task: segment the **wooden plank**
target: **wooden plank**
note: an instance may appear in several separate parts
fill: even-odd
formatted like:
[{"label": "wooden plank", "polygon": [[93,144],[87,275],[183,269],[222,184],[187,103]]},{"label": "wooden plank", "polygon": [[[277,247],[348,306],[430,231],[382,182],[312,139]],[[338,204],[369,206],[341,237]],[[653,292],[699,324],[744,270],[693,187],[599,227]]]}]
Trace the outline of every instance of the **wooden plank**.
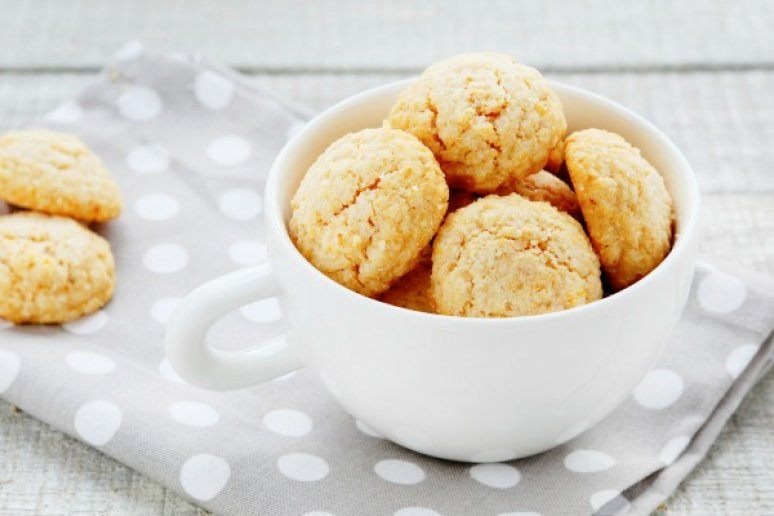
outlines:
[{"label": "wooden plank", "polygon": [[229,64],[260,70],[414,70],[451,53],[484,49],[511,53],[537,66],[569,70],[652,67],[656,68],[709,67],[742,68],[761,65],[772,67],[774,40],[774,8],[769,0],[703,0],[627,2],[616,0],[597,0],[590,2],[566,2],[561,0],[469,2],[465,0],[443,0],[372,2],[348,0],[262,2],[250,0],[212,1],[102,0],[1,0],[0,9],[0,68],[29,69],[59,67],[72,68],[97,67],[124,42],[136,38],[159,50],[201,51]]},{"label": "wooden plank", "polygon": [[[704,193],[726,192],[774,192],[774,175],[770,172],[774,159],[774,94],[774,71],[750,71],[745,73],[731,72],[588,74],[551,74],[552,78],[583,87],[607,96],[637,111],[663,129],[685,153],[695,170]],[[92,79],[90,74],[5,75],[0,82],[0,128],[15,126],[54,106],[59,101],[75,94]],[[406,74],[264,74],[252,76],[253,82],[260,87],[318,110],[364,89],[402,78]]]}]

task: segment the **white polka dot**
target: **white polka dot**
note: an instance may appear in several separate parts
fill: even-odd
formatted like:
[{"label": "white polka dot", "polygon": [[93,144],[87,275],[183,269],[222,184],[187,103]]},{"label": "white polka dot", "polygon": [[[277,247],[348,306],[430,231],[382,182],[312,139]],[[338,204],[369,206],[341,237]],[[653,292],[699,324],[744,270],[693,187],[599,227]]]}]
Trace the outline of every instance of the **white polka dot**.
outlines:
[{"label": "white polka dot", "polygon": [[123,117],[131,121],[146,121],[154,118],[159,115],[162,109],[162,102],[160,97],[156,91],[144,86],[131,86],[123,93],[119,97],[117,101],[118,108]]},{"label": "white polka dot", "polygon": [[220,210],[228,217],[235,220],[248,220],[253,219],[259,215],[262,210],[262,204],[261,197],[255,192],[251,190],[240,188],[236,188],[228,191],[221,195],[218,202]]},{"label": "white polka dot", "polygon": [[220,457],[208,454],[197,454],[186,460],[181,469],[180,476],[180,483],[184,491],[193,498],[199,501],[207,501],[212,499],[220,493],[227,483],[231,475],[231,470],[227,461]]},{"label": "white polka dot", "polygon": [[555,439],[555,444],[562,444],[573,439],[578,436],[582,433],[586,431],[592,424],[588,421],[583,420],[569,427],[558,435]]},{"label": "white polka dot", "polygon": [[166,243],[153,246],[146,251],[143,258],[143,263],[146,269],[156,273],[163,274],[173,273],[182,270],[187,264],[189,260],[188,252],[180,245],[172,243]]},{"label": "white polka dot", "polygon": [[624,514],[629,511],[631,506],[628,500],[621,495],[619,491],[612,489],[595,492],[589,499],[591,505],[594,511],[597,511],[608,504],[610,504],[603,514],[607,515],[608,514],[613,515]]},{"label": "white polka dot", "polygon": [[207,147],[206,152],[209,159],[218,165],[226,167],[238,166],[246,162],[250,156],[252,151],[250,143],[245,138],[235,135],[224,135],[213,140]]},{"label": "white polka dot", "polygon": [[405,507],[393,513],[393,516],[443,516],[439,513],[431,509],[422,507]]},{"label": "white polka dot", "polygon": [[95,400],[86,403],[80,407],[76,413],[74,421],[74,426],[77,433],[84,441],[94,446],[102,446],[111,440],[116,433],[122,421],[122,412],[115,404],[102,400]]},{"label": "white polka dot", "polygon": [[513,487],[519,483],[521,476],[518,470],[514,467],[506,464],[498,463],[490,463],[488,464],[481,464],[471,467],[470,474],[477,481],[487,486],[495,488],[502,489]]},{"label": "white polka dot", "polygon": [[425,474],[422,468],[413,463],[406,461],[394,459],[386,459],[375,464],[374,469],[375,473],[383,479],[395,484],[408,485],[416,484],[422,482],[425,478]]},{"label": "white polka dot", "polygon": [[184,401],[174,403],[170,405],[168,410],[171,418],[180,424],[197,427],[206,427],[211,426],[218,422],[220,415],[215,409],[208,405],[197,401]]},{"label": "white polka dot", "polygon": [[690,442],[690,438],[686,436],[677,436],[666,443],[659,454],[659,457],[664,464],[668,466],[674,463],[686,448]]},{"label": "white polka dot", "polygon": [[0,349],[0,394],[6,391],[14,381],[19,373],[21,362],[17,354],[11,351]]},{"label": "white polka dot", "polygon": [[194,92],[197,99],[202,105],[211,109],[219,109],[225,107],[230,103],[234,93],[234,83],[225,77],[208,70],[205,70],[198,73],[195,80]]},{"label": "white polka dot", "polygon": [[137,174],[156,174],[167,170],[171,161],[170,153],[165,147],[155,144],[146,144],[134,148],[127,154],[126,161],[128,168]]},{"label": "white polka dot", "polygon": [[135,206],[135,210],[138,216],[146,220],[155,221],[162,221],[172,219],[179,211],[179,202],[174,198],[165,194],[148,194],[137,199]]},{"label": "white polka dot", "polygon": [[684,389],[684,384],[682,378],[672,371],[667,369],[655,369],[647,373],[647,374],[636,387],[633,394],[636,401],[645,408],[654,409],[663,409],[675,403],[680,397]]},{"label": "white polka dot", "polygon": [[363,433],[371,437],[378,438],[383,438],[383,436],[365,424],[359,420],[355,420],[356,427]]},{"label": "white polka dot", "polygon": [[63,328],[70,333],[80,335],[94,334],[103,328],[107,324],[109,319],[107,315],[104,311],[101,310],[76,320],[63,324]]},{"label": "white polka dot", "polygon": [[182,299],[178,297],[161,298],[152,304],[150,312],[152,318],[158,322],[165,325],[168,323],[177,307]]},{"label": "white polka dot", "polygon": [[291,479],[299,481],[317,481],[326,477],[329,472],[329,465],[322,459],[314,455],[305,453],[291,453],[281,456],[277,461],[277,466],[282,474]]},{"label": "white polka dot", "polygon": [[744,284],[738,278],[719,272],[713,272],[706,275],[701,281],[697,290],[698,301],[702,308],[709,312],[722,314],[729,313],[739,308],[744,302],[747,294],[747,290]]},{"label": "white polka dot", "polygon": [[276,298],[268,298],[255,302],[251,303],[240,308],[240,312],[249,320],[255,322],[265,324],[280,320],[282,315],[278,302]]},{"label": "white polka dot", "polygon": [[728,372],[733,378],[737,378],[742,373],[759,350],[759,346],[754,344],[745,344],[734,349],[728,356],[726,360],[726,368]]},{"label": "white polka dot", "polygon": [[267,250],[266,246],[263,242],[256,240],[242,240],[234,243],[229,247],[228,252],[230,258],[238,265],[251,265],[259,263],[266,260],[267,256]]},{"label": "white polka dot", "polygon": [[110,358],[104,355],[90,352],[71,352],[66,357],[66,362],[70,368],[78,372],[97,375],[111,373],[116,367],[115,362]]},{"label": "white polka dot", "polygon": [[135,59],[142,53],[143,49],[143,45],[137,41],[131,41],[126,44],[114,54],[114,58],[119,61],[125,61]]},{"label": "white polka dot", "polygon": [[282,435],[294,437],[299,437],[307,434],[313,429],[313,422],[307,415],[299,411],[290,409],[278,409],[268,412],[262,419],[263,425],[272,432]]},{"label": "white polka dot", "polygon": [[176,372],[172,367],[168,359],[164,358],[160,363],[158,368],[161,376],[168,381],[178,383],[186,383]]},{"label": "white polka dot", "polygon": [[564,460],[564,465],[568,470],[579,473],[590,473],[602,471],[613,467],[617,462],[609,455],[599,451],[586,449],[580,449],[572,452],[567,455]]},{"label": "white polka dot", "polygon": [[296,121],[291,124],[287,130],[286,135],[287,139],[291,139],[293,137],[299,132],[306,126],[306,122]]},{"label": "white polka dot", "polygon": [[68,101],[59,105],[45,116],[46,120],[53,123],[64,124],[71,124],[80,120],[83,116],[83,111],[80,105],[74,101]]}]

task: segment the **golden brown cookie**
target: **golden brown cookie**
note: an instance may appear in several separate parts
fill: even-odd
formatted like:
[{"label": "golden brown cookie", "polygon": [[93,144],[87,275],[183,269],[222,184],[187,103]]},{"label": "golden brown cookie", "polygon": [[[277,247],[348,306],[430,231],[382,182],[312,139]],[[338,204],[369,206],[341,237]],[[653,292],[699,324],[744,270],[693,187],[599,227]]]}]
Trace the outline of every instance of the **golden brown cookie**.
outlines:
[{"label": "golden brown cookie", "polygon": [[544,169],[554,174],[558,174],[561,173],[564,162],[564,140],[560,140],[558,144],[553,148],[549,154],[548,159]]},{"label": "golden brown cookie", "polygon": [[510,193],[516,193],[530,200],[547,202],[559,210],[569,214],[575,218],[580,220],[580,210],[576,196],[568,184],[549,172],[543,170],[525,177],[520,181],[498,191],[499,195],[506,195]]},{"label": "golden brown cookie", "polygon": [[120,192],[100,159],[75,135],[44,130],[26,130],[6,133],[0,137],[0,198],[14,205],[47,213],[67,216],[90,222],[101,222],[115,218],[120,214],[122,206]]},{"label": "golden brown cookie", "polygon": [[368,296],[375,296],[383,292],[414,265],[420,252],[430,241],[437,230],[447,209],[449,192],[442,172],[431,152],[409,133],[393,129],[380,128],[364,130],[347,135],[330,145],[308,170],[291,202],[293,212],[289,225],[290,235],[300,252],[319,270],[344,286]]},{"label": "golden brown cookie", "polygon": [[18,212],[0,218],[0,317],[15,323],[60,323],[70,321],[97,310],[107,303],[113,294],[115,281],[114,262],[109,243],[72,219],[30,212]]},{"label": "golden brown cookie", "polygon": [[473,317],[505,317],[537,314],[570,308],[602,298],[599,262],[583,229],[575,219],[543,202],[533,202],[515,194],[504,197],[493,195],[485,197],[447,217],[433,243],[431,290],[438,312],[442,314]]},{"label": "golden brown cookie", "polygon": [[435,312],[434,302],[430,294],[430,278],[432,269],[431,254],[431,247],[427,246],[423,251],[417,264],[406,274],[397,280],[387,291],[380,295],[379,300],[389,304],[413,310],[429,313]]},{"label": "golden brown cookie", "polygon": [[586,129],[572,134],[566,139],[565,156],[568,168],[591,240],[598,255],[609,284],[615,290],[623,289],[646,275],[663,260],[671,248],[673,215],[672,200],[658,171],[642,157],[640,151],[619,135],[599,129]]},{"label": "golden brown cookie", "polygon": [[401,93],[388,118],[391,127],[410,131],[431,149],[438,160],[451,187],[467,189],[479,193],[491,193],[502,185],[522,178],[543,168],[550,152],[566,132],[566,123],[560,102],[538,70],[518,63],[508,55],[489,53],[472,53],[459,55],[439,62],[427,68],[418,80]]}]

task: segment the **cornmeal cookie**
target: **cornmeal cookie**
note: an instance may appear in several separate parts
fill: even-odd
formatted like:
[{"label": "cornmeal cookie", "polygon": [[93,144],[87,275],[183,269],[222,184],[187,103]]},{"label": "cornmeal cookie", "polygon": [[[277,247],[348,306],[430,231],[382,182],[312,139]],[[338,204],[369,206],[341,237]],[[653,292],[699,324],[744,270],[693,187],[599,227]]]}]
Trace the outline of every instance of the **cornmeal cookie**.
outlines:
[{"label": "cornmeal cookie", "polygon": [[459,55],[439,62],[427,68],[418,80],[401,93],[388,118],[391,127],[411,132],[433,151],[443,170],[451,187],[467,189],[479,193],[489,193],[506,183],[518,180],[543,168],[550,152],[566,132],[566,123],[560,102],[538,70],[518,63],[510,56],[491,53],[473,53]]},{"label": "cornmeal cookie", "polygon": [[587,129],[572,134],[566,139],[565,156],[568,168],[591,240],[598,255],[609,284],[615,290],[623,289],[646,275],[662,261],[671,248],[673,215],[672,200],[658,171],[640,155],[640,151],[619,135],[599,129]]},{"label": "cornmeal cookie", "polygon": [[60,323],[70,321],[95,311],[107,303],[113,294],[115,281],[114,262],[109,243],[104,239],[71,219],[30,212],[19,212],[0,217],[0,317],[15,323]]},{"label": "cornmeal cookie", "polygon": [[564,163],[564,140],[560,140],[560,141],[551,151],[548,156],[548,159],[544,169],[554,174],[558,174],[562,171],[562,167]]},{"label": "cornmeal cookie", "polygon": [[429,313],[435,313],[434,303],[430,293],[430,279],[432,268],[431,255],[432,249],[428,245],[420,256],[419,262],[406,274],[400,278],[385,292],[379,298],[382,302],[409,309]]},{"label": "cornmeal cookie", "polygon": [[116,218],[121,212],[122,204],[119,190],[102,162],[86,145],[81,139],[74,135],[43,130],[26,130],[6,133],[0,137],[0,198],[14,205],[48,213],[67,216],[90,222],[101,222]]},{"label": "cornmeal cookie", "polygon": [[569,214],[578,220],[581,216],[578,201],[575,194],[568,184],[549,172],[543,170],[525,177],[520,181],[498,191],[501,196],[510,193],[516,193],[530,200],[547,202],[559,210]]},{"label": "cornmeal cookie", "polygon": [[432,154],[419,140],[407,132],[385,128],[363,130],[347,135],[330,145],[308,170],[291,202],[292,214],[289,226],[290,234],[300,252],[319,270],[344,286],[368,296],[374,296],[386,290],[412,267],[421,251],[432,239],[447,211],[449,192],[442,171]]},{"label": "cornmeal cookie", "polygon": [[546,203],[530,201],[516,194],[504,197],[491,195],[453,213],[446,219],[434,241],[432,261],[431,291],[439,314],[475,317],[504,317],[537,314],[565,309],[600,299],[602,295],[599,262],[583,229],[576,220]]}]

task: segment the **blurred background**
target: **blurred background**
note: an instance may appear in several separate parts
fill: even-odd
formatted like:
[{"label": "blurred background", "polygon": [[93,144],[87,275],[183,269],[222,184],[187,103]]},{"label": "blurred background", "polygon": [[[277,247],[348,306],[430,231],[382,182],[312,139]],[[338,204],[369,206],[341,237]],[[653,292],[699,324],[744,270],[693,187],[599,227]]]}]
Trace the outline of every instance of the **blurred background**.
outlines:
[{"label": "blurred background", "polygon": [[[698,0],[633,2],[609,0],[575,2],[551,1],[336,1],[78,0],[0,0],[0,131],[28,123],[85,87],[113,53],[133,39],[154,52],[200,53],[240,70],[263,88],[317,111],[360,90],[415,74],[431,62],[458,52],[488,50],[510,53],[555,80],[580,86],[611,98],[642,114],[666,132],[685,153],[697,173],[704,199],[702,253],[774,276],[774,3],[769,0],[721,1]],[[167,514],[199,511],[150,480],[0,402],[0,513],[83,512]],[[753,514],[774,505],[774,474],[769,466],[774,457],[774,377],[770,374],[753,392],[731,420],[711,454],[668,503],[670,514],[700,511]]]}]

